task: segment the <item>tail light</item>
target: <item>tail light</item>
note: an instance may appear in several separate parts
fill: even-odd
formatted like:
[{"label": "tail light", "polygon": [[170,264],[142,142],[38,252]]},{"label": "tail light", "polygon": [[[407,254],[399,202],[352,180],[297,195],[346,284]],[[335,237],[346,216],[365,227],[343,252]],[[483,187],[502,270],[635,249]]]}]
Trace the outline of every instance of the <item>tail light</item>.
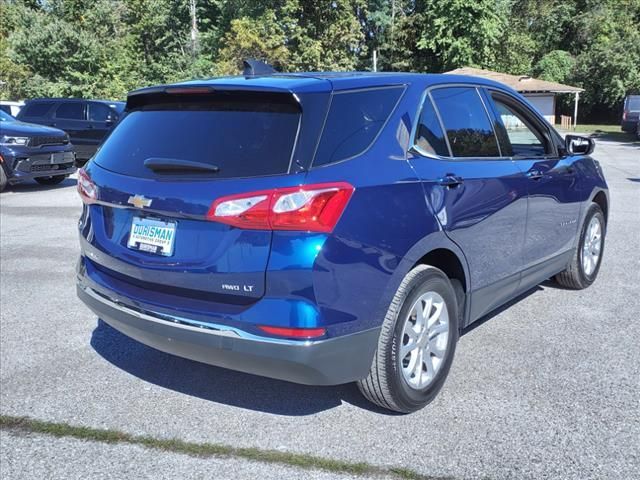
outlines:
[{"label": "tail light", "polygon": [[207,219],[247,229],[308,231],[329,233],[333,230],[344,210],[354,190],[349,183],[337,182],[253,192],[237,195],[226,196],[214,201],[209,210]]},{"label": "tail light", "polygon": [[97,187],[91,179],[87,172],[81,167],[78,171],[77,189],[80,196],[82,200],[85,204],[91,204],[97,202]]},{"label": "tail light", "polygon": [[323,336],[326,332],[326,328],[296,328],[284,327],[262,326],[258,326],[258,328],[266,333],[277,336],[283,337],[303,339],[315,338]]},{"label": "tail light", "polygon": [[624,111],[623,114],[622,120],[625,121],[627,120],[627,111]]}]

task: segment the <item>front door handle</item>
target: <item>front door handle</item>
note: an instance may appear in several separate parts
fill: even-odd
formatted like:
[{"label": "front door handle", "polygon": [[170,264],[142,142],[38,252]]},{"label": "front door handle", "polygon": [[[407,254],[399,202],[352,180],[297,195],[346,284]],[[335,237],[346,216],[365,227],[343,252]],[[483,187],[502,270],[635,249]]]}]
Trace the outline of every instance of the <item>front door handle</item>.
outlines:
[{"label": "front door handle", "polygon": [[537,170],[531,170],[526,173],[527,178],[528,178],[532,180],[537,180],[541,179],[544,175],[541,171]]},{"label": "front door handle", "polygon": [[453,188],[463,183],[463,178],[460,177],[453,174],[446,174],[443,178],[438,179],[437,183],[442,186],[449,188]]}]

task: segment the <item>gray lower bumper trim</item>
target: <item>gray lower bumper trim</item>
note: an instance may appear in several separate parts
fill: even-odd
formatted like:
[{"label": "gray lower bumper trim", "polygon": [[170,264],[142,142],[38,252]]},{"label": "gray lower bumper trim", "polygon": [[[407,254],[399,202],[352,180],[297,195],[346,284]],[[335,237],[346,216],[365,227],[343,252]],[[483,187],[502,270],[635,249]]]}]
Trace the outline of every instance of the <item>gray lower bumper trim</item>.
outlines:
[{"label": "gray lower bumper trim", "polygon": [[335,385],[351,382],[365,377],[368,373],[379,336],[379,328],[335,338],[316,341],[293,341],[258,337],[236,329],[214,325],[199,325],[187,319],[133,310],[110,300],[95,292],[90,287],[78,285],[77,291],[80,299],[105,322],[126,335],[144,344],[165,352],[197,361],[244,372],[309,385]]}]

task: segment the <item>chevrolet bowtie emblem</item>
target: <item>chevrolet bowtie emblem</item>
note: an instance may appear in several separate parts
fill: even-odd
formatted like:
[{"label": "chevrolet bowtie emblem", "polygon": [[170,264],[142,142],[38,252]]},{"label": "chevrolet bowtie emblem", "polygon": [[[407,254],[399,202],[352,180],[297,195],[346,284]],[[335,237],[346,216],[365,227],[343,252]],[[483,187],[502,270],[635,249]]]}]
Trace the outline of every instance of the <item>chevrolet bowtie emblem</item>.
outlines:
[{"label": "chevrolet bowtie emblem", "polygon": [[148,199],[143,196],[137,195],[133,195],[135,196],[130,196],[128,199],[128,203],[136,207],[137,208],[149,207],[151,205],[152,201],[151,199]]}]

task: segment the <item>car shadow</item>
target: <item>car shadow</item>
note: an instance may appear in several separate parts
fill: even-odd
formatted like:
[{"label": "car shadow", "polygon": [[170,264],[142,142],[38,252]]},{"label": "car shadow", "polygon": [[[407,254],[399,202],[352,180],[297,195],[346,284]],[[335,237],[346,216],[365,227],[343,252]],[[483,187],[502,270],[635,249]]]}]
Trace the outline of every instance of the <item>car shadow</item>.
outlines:
[{"label": "car shadow", "polygon": [[234,371],[193,361],[165,353],[140,343],[119,332],[102,320],[98,320],[98,324],[92,334],[91,345],[98,354],[113,365],[146,382],[184,394],[213,402],[257,411],[287,416],[305,416],[331,409],[346,403],[374,412],[389,415],[398,415],[377,407],[367,401],[359,392],[355,383],[327,387],[307,386]]},{"label": "car shadow", "polygon": [[42,185],[34,181],[25,182],[7,186],[5,192],[27,192],[40,191],[55,190],[73,187],[77,186],[77,180],[74,178],[67,178],[59,184],[53,185]]},{"label": "car shadow", "polygon": [[477,320],[470,325],[463,329],[460,335],[461,337],[482,326],[490,320],[516,304],[537,292],[544,291],[543,285],[556,288],[555,284],[546,285],[547,282],[536,286],[519,295],[500,307]]}]

